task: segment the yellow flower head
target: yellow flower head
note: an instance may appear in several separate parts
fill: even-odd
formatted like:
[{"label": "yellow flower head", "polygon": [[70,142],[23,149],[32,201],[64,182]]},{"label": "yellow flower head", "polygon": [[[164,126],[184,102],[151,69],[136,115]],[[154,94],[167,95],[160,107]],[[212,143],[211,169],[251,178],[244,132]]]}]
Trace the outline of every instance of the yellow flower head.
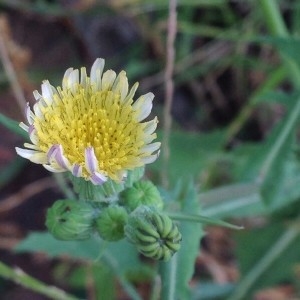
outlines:
[{"label": "yellow flower head", "polygon": [[156,137],[155,131],[158,122],[156,116],[152,121],[142,122],[151,112],[154,95],[150,93],[143,95],[134,102],[133,98],[138,86],[136,82],[128,93],[128,82],[125,71],[121,71],[117,76],[111,69],[103,73],[105,60],[97,58],[88,77],[85,68],[77,69],[68,69],[63,78],[62,87],[54,88],[48,81],[44,81],[41,86],[41,94],[36,91],[33,93],[36,100],[32,111],[28,104],[26,112],[28,124],[20,123],[20,127],[28,132],[32,144],[27,143],[23,144],[27,149],[16,148],[17,154],[35,163],[42,164],[48,170],[54,172],[70,171],[75,177],[82,177],[97,185],[101,184],[108,179],[119,181],[126,177],[127,171],[152,162],[158,157],[159,142],[151,143]]}]

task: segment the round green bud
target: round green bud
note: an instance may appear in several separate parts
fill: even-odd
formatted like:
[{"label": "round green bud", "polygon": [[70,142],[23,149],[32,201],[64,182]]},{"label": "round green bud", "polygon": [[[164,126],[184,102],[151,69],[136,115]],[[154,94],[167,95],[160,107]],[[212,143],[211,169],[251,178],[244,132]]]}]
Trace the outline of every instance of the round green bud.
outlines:
[{"label": "round green bud", "polygon": [[136,245],[139,252],[146,256],[154,259],[168,261],[173,255],[173,254],[179,250],[182,237],[176,225],[167,215],[157,211],[155,209],[145,206],[139,206],[134,212],[130,214],[127,225],[125,227],[125,234],[129,241]]},{"label": "round green bud", "polygon": [[125,208],[117,205],[112,205],[103,209],[98,216],[95,221],[95,228],[99,234],[102,239],[109,241],[116,241],[122,239],[124,236],[124,227],[127,222],[128,218],[127,212]]},{"label": "round green bud", "polygon": [[163,202],[159,192],[155,185],[150,181],[138,181],[133,183],[132,187],[125,189],[120,195],[120,203],[126,207],[130,211],[134,210],[141,205],[152,206],[159,210],[163,209]]},{"label": "round green bud", "polygon": [[79,202],[75,200],[59,200],[54,203],[52,207],[47,210],[46,221],[46,226],[51,233],[56,238],[60,240],[81,240],[88,239],[91,235],[93,230],[93,226],[94,210],[88,203],[84,202]]}]

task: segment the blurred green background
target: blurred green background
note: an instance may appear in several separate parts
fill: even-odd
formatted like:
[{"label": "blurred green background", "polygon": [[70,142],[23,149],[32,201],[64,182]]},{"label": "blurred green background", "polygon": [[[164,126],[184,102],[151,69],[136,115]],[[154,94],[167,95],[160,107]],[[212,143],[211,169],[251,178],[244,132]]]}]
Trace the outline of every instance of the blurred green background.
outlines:
[{"label": "blurred green background", "polygon": [[[192,299],[300,299],[300,240],[299,236],[300,190],[300,156],[298,123],[300,112],[300,2],[296,0],[231,0],[177,0],[177,34],[175,43],[174,80],[175,87],[172,108],[173,123],[169,141],[170,155],[167,172],[170,182],[170,190],[160,189],[167,203],[189,194],[186,187],[192,184],[202,215],[224,219],[246,228],[239,232],[212,226],[205,226],[206,233],[193,258],[195,262],[190,283]],[[61,244],[45,233],[44,221],[46,208],[62,195],[62,181],[43,169],[16,156],[14,147],[22,145],[24,138],[16,125],[23,117],[25,102],[34,103],[32,91],[39,88],[42,80],[47,79],[55,86],[60,85],[64,71],[69,67],[89,67],[98,56],[106,59],[106,68],[126,71],[131,85],[136,81],[140,82],[139,95],[150,91],[155,94],[153,114],[159,117],[159,139],[163,140],[164,130],[166,47],[169,2],[164,0],[114,0],[108,1],[86,0],[0,0],[0,44],[1,48],[0,87],[0,188],[0,256],[2,261],[11,266],[18,266],[32,276],[50,285],[56,285],[80,298],[99,299],[153,299],[157,267],[151,262],[141,260],[128,245],[116,244],[109,246],[110,256],[97,264],[90,263],[99,255],[99,245],[93,242]],[[0,283],[1,299],[50,299],[1,278]],[[164,164],[162,156],[157,162],[147,167],[147,176],[160,186]],[[199,228],[190,226],[188,230],[191,238]]]}]

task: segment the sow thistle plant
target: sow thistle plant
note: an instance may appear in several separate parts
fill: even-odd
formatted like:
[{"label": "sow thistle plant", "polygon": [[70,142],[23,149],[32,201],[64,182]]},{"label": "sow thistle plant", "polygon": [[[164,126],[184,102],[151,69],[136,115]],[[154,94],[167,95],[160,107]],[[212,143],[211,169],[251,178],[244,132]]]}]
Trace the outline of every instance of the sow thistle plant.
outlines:
[{"label": "sow thistle plant", "polygon": [[151,112],[154,95],[150,92],[134,100],[134,96],[138,87],[138,82],[129,89],[126,73],[122,70],[118,75],[112,70],[104,71],[104,59],[99,58],[94,62],[88,77],[86,68],[76,69],[70,68],[65,73],[60,87],[55,88],[47,80],[41,84],[41,93],[34,91],[36,101],[32,109],[27,104],[26,115],[28,124],[20,123],[20,127],[28,133],[31,143],[25,143],[23,148],[15,148],[18,154],[34,163],[41,164],[50,172],[67,172],[75,190],[78,194],[78,199],[65,199],[56,201],[52,207],[47,210],[46,225],[55,238],[62,240],[82,240],[90,238],[93,234],[97,234],[105,241],[115,241],[126,238],[144,255],[154,259],[167,261],[179,250],[182,237],[174,220],[170,218],[195,221],[208,221],[198,216],[188,216],[180,214],[171,215],[164,211],[164,204],[158,189],[152,182],[142,179],[145,165],[154,162],[159,155],[160,143],[155,141],[158,121],[156,117],[149,121],[145,121]]},{"label": "sow thistle plant", "polygon": [[32,110],[28,105],[26,111],[28,125],[20,122],[20,127],[28,133],[31,143],[24,143],[25,149],[16,148],[17,153],[21,156],[43,166],[51,172],[68,172],[76,190],[80,195],[79,200],[71,199],[59,200],[47,211],[46,226],[56,239],[67,240],[80,240],[87,239],[96,231],[103,240],[115,241],[126,237],[146,256],[158,259],[168,259],[180,248],[181,236],[174,222],[162,211],[163,203],[156,186],[149,181],[141,181],[145,164],[149,164],[156,160],[159,154],[160,142],[154,142],[156,136],[157,118],[145,122],[152,109],[153,93],[148,93],[134,100],[134,96],[138,86],[137,82],[129,89],[126,73],[122,70],[118,75],[112,70],[104,71],[105,60],[99,58],[93,63],[89,77],[85,68],[77,69],[70,68],[66,71],[62,81],[62,86],[55,88],[47,80],[41,84],[41,94],[37,91],[33,92],[36,100]]}]

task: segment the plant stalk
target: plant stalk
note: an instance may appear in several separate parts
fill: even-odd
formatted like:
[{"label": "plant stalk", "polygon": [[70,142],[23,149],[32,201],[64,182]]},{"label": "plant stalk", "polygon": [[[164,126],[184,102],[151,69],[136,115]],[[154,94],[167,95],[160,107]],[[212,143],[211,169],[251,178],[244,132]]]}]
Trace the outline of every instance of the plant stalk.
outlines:
[{"label": "plant stalk", "polygon": [[161,280],[162,284],[161,299],[170,300],[172,300],[176,299],[175,294],[176,296],[175,290],[176,292],[176,281],[177,261],[177,254],[174,254],[174,255],[169,262],[161,262],[160,264],[160,268]]},{"label": "plant stalk", "polygon": [[[278,1],[270,0],[262,0],[257,2],[260,6],[267,25],[268,29],[274,36],[283,38],[287,38],[290,36],[280,12],[280,9],[278,5]],[[300,87],[300,71],[296,63],[292,60],[288,58],[283,54],[281,53],[282,58],[287,65],[290,71],[291,78],[295,86],[296,87]]]},{"label": "plant stalk", "polygon": [[19,268],[11,268],[0,261],[0,276],[13,281],[17,284],[19,284],[26,288],[30,289],[34,291],[50,298],[50,299],[61,300],[78,300],[80,299],[68,294],[64,291],[57,288],[53,286],[49,286],[34,278],[25,273]]}]

